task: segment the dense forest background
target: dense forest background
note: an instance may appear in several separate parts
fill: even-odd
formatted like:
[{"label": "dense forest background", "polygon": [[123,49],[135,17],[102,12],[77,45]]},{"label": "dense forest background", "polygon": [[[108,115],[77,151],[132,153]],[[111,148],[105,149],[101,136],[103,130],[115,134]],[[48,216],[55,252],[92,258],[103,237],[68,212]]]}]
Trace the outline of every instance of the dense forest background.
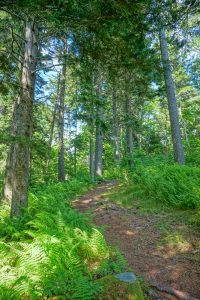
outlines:
[{"label": "dense forest background", "polygon": [[[1,299],[11,299],[10,287],[14,286],[12,299],[25,299],[25,295],[34,299],[61,294],[66,295],[67,299],[91,299],[99,289],[90,281],[91,270],[85,268],[94,260],[103,261],[105,270],[110,270],[110,260],[115,261],[113,268],[120,271],[122,258],[118,252],[110,254],[103,237],[97,229],[91,229],[91,224],[73,210],[70,204],[75,195],[83,193],[90,186],[107,179],[126,181],[126,185],[132,188],[130,202],[136,197],[147,198],[156,203],[175,209],[188,209],[194,211],[193,224],[200,225],[199,213],[200,197],[199,183],[200,173],[199,165],[200,161],[200,83],[200,14],[198,1],[176,0],[156,1],[152,0],[130,1],[66,0],[4,1],[0,0],[0,9],[0,175],[2,195],[1,200],[0,248],[2,253],[0,288]],[[40,271],[45,268],[54,270],[47,276]],[[32,277],[25,271],[27,267],[34,272]],[[30,250],[35,253],[30,259]],[[67,289],[63,282],[68,282]]]}]

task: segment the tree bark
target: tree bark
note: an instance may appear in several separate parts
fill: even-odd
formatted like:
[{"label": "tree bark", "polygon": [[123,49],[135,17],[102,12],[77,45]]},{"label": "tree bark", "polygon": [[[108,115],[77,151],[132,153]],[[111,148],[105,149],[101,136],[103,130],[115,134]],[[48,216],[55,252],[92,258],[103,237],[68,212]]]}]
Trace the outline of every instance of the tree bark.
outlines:
[{"label": "tree bark", "polygon": [[71,135],[71,116],[70,107],[68,107],[67,110],[67,140],[69,145],[70,145]]},{"label": "tree bark", "polygon": [[125,108],[126,126],[126,153],[128,160],[128,165],[131,166],[133,165],[133,155],[134,151],[133,136],[132,128],[131,115],[131,100],[128,93],[127,86],[128,83],[126,83],[125,98]]},{"label": "tree bark", "polygon": [[74,139],[75,137],[74,148],[74,175],[76,178],[77,174],[77,139],[76,141],[77,135],[77,129],[78,131],[77,123],[78,119],[77,121],[77,108],[75,111],[74,121],[75,135]]},{"label": "tree bark", "polygon": [[168,133],[167,129],[165,126],[164,135],[165,149],[165,155],[168,160],[169,157],[169,146]]},{"label": "tree bark", "polygon": [[71,138],[71,111],[69,106],[66,107],[67,123],[66,137],[67,145],[67,149],[66,149],[68,154],[70,155],[71,149],[71,144],[70,146]]},{"label": "tree bark", "polygon": [[101,95],[101,86],[100,88],[101,83],[100,81],[97,85],[97,94],[98,102],[96,106],[96,140],[95,159],[95,175],[98,176],[102,177],[103,173],[103,165],[102,161],[103,149],[103,131],[102,127],[103,121],[103,109]]},{"label": "tree bark", "polygon": [[[0,200],[2,200],[8,204],[10,205],[11,204],[12,196],[12,185],[13,165],[13,157],[14,143],[11,142],[8,152],[7,156],[4,180],[2,192],[2,196]],[[16,130],[15,126],[17,114],[17,107],[20,100],[21,92],[20,88],[19,88],[17,92],[18,93],[16,98],[14,101],[13,109],[12,122],[11,129],[10,133],[12,137],[16,135]],[[22,77],[22,65],[23,63],[20,57],[24,55],[20,49],[19,59],[18,68],[19,69],[18,76],[19,85],[20,87]],[[23,46],[21,42],[21,44],[21,49]],[[4,112],[4,110],[1,111]]]},{"label": "tree bark", "polygon": [[59,143],[58,156],[58,179],[59,181],[63,181],[65,180],[65,176],[64,157],[64,112],[65,108],[64,103],[65,97],[66,77],[66,62],[67,46],[67,42],[65,38],[64,43],[64,54],[62,70],[60,81],[60,85],[59,104],[59,118],[58,122],[59,138],[58,145]]},{"label": "tree bark", "polygon": [[16,102],[16,107],[14,124],[14,129],[16,141],[14,141],[12,159],[13,159],[12,190],[11,213],[11,217],[21,216],[24,208],[28,206],[28,193],[29,181],[30,159],[30,145],[32,134],[32,126],[33,104],[35,86],[36,70],[38,47],[38,33],[35,22],[29,19],[25,23],[25,42],[24,57],[21,81],[21,93],[18,104]]},{"label": "tree bark", "polygon": [[[13,156],[14,144],[15,143],[11,142],[8,152],[7,156],[5,172],[3,187],[2,192],[2,200],[6,203],[10,205],[11,204],[12,196],[12,185],[13,179],[12,181],[13,171]],[[19,95],[17,99],[15,99],[13,112],[12,123],[11,135],[14,136],[16,135],[15,128],[14,124],[16,123],[16,115],[17,107],[19,100]]]},{"label": "tree bark", "polygon": [[95,161],[94,144],[94,119],[93,115],[89,118],[91,118],[90,123],[90,177],[92,182],[94,182],[95,176]]},{"label": "tree bark", "polygon": [[188,139],[187,128],[187,124],[183,116],[182,109],[182,103],[180,103],[180,108],[179,106],[180,110],[180,119],[182,124],[183,130],[183,135],[186,142],[187,143],[188,143]]},{"label": "tree bark", "polygon": [[12,161],[13,145],[12,143],[8,151],[6,162],[6,166],[4,180],[3,185],[2,196],[1,200],[5,203],[9,204],[9,205],[11,204],[12,194],[12,176],[13,170]]},{"label": "tree bark", "polygon": [[[54,108],[53,114],[52,117],[52,121],[51,125],[50,134],[48,146],[47,158],[46,165],[46,176],[48,176],[49,170],[50,161],[51,155],[51,150],[53,138],[54,130],[56,116],[57,108],[57,103],[55,103]],[[58,86],[58,90],[59,92],[59,88]],[[58,85],[59,87],[59,82]]]},{"label": "tree bark", "polygon": [[175,162],[179,163],[180,164],[185,164],[184,153],[182,142],[180,127],[178,113],[176,97],[175,92],[175,88],[173,79],[172,74],[171,67],[169,59],[168,47],[167,42],[165,31],[164,29],[161,29],[159,33],[160,43],[161,53],[161,57],[163,66],[166,92],[168,101],[168,106],[170,119],[172,138]]},{"label": "tree bark", "polygon": [[119,137],[119,126],[118,117],[117,104],[117,100],[116,96],[115,87],[113,87],[112,101],[113,119],[113,134],[114,152],[114,161],[118,163],[120,158],[120,154]]}]

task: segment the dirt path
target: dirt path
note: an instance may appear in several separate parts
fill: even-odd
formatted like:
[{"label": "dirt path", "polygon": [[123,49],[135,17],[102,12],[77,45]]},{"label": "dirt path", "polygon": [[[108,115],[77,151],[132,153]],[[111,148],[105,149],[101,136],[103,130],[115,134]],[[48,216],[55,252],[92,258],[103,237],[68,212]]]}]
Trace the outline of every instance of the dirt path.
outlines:
[{"label": "dirt path", "polygon": [[[159,283],[182,291],[196,298],[200,299],[200,270],[199,261],[194,260],[190,257],[187,257],[185,251],[178,252],[166,246],[158,246],[163,237],[161,231],[155,226],[162,222],[162,216],[158,215],[149,215],[141,216],[136,208],[130,209],[122,208],[105,201],[103,194],[118,185],[116,181],[109,181],[101,184],[96,188],[78,199],[74,203],[74,207],[83,212],[87,210],[92,210],[94,215],[94,222],[98,225],[102,225],[106,227],[104,236],[109,244],[117,246],[121,251],[127,260],[129,265],[137,274],[141,276],[147,281],[152,279]],[[176,299],[175,297],[165,294],[161,295],[166,299]],[[193,249],[188,244],[187,253],[190,253]]]}]

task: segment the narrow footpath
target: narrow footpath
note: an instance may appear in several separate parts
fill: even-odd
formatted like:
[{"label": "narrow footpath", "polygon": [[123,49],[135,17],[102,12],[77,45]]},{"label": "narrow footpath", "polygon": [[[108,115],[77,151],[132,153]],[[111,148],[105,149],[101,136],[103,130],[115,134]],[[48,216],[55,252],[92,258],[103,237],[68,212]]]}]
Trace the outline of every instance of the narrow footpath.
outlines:
[{"label": "narrow footpath", "polygon": [[[179,299],[200,299],[200,270],[199,261],[185,255],[185,252],[177,252],[159,242],[163,239],[163,234],[158,225],[162,222],[162,215],[157,214],[145,215],[141,215],[136,208],[127,209],[116,205],[107,201],[105,194],[111,190],[117,188],[117,181],[108,181],[102,183],[94,189],[74,201],[74,207],[81,212],[92,211],[94,222],[99,226],[103,226],[105,229],[104,235],[108,243],[118,247],[135,273],[143,278],[145,282],[149,283],[153,286],[150,296],[153,299],[168,299],[172,300]],[[181,292],[178,296],[170,295],[172,290],[176,295],[176,291]],[[187,253],[192,252],[192,248],[188,245]],[[165,290],[166,286],[169,290],[167,293]],[[161,291],[163,287],[164,292]]]}]

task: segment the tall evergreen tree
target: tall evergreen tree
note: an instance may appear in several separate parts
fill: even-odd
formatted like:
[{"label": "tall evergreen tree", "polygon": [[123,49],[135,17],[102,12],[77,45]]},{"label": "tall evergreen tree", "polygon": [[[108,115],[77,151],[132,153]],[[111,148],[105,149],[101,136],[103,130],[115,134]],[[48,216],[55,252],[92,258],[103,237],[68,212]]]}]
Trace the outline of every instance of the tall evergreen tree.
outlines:
[{"label": "tall evergreen tree", "polygon": [[12,157],[13,161],[12,166],[12,191],[11,214],[12,217],[22,215],[22,208],[28,206],[28,189],[29,183],[30,161],[30,148],[32,133],[33,106],[34,92],[35,88],[36,70],[38,51],[38,33],[37,24],[31,18],[27,17],[24,27],[24,37],[25,41],[24,50],[24,55],[22,71],[21,82],[22,89],[20,94],[19,101],[16,105],[15,117],[13,126],[15,127],[15,139]]},{"label": "tall evergreen tree", "polygon": [[164,72],[165,82],[166,91],[168,102],[168,106],[170,118],[171,126],[172,137],[175,161],[180,164],[184,164],[185,163],[183,147],[181,134],[179,120],[177,105],[176,97],[175,93],[175,89],[170,63],[168,51],[167,41],[165,32],[164,28],[161,28],[159,34],[160,41],[161,55]]}]

